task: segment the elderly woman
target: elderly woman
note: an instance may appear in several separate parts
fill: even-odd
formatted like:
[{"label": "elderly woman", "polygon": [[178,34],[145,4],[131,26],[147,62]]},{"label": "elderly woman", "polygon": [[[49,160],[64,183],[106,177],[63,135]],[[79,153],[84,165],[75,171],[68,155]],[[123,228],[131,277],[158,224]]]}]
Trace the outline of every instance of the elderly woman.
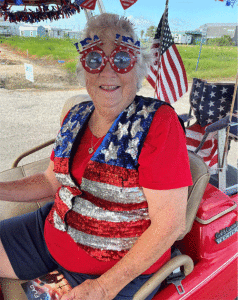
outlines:
[{"label": "elderly woman", "polygon": [[[91,101],[76,105],[67,114],[57,137],[49,166],[45,172],[14,182],[0,183],[0,199],[11,201],[37,201],[55,195],[55,201],[32,213],[0,223],[0,277],[30,279],[38,277],[57,269],[63,273],[73,287],[72,291],[60,299],[84,300],[131,299],[140,286],[170,258],[171,253],[170,248],[184,229],[187,197],[187,186],[192,185],[184,132],[176,114],[170,106],[161,101],[136,95],[147,70],[148,56],[140,48],[140,44],[136,39],[132,24],[127,19],[111,14],[102,14],[89,20],[85,33],[78,70],[79,77],[85,84]],[[155,292],[146,299],[153,299]]]}]

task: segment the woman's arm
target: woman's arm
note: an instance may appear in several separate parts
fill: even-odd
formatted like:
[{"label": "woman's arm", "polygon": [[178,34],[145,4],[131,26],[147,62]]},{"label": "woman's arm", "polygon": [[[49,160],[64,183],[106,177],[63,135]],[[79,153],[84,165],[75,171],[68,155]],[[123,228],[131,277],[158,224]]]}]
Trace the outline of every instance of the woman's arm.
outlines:
[{"label": "woman's arm", "polygon": [[42,173],[38,173],[19,180],[6,182],[0,182],[0,200],[6,201],[10,201],[15,202],[13,201],[31,202],[47,200],[47,198],[54,196],[56,192],[60,185],[55,176],[53,171],[54,167],[54,163],[51,161],[46,171]]},{"label": "woman's arm", "polygon": [[63,300],[76,300],[80,299],[91,300],[96,296],[98,300],[111,300],[130,282],[145,271],[159,259],[173,244],[181,233],[185,230],[187,197],[187,187],[168,190],[153,190],[144,188],[144,193],[147,199],[149,208],[149,213],[151,220],[151,225],[141,236],[129,252],[113,267],[96,280],[88,280],[75,288],[68,294],[60,298]]}]

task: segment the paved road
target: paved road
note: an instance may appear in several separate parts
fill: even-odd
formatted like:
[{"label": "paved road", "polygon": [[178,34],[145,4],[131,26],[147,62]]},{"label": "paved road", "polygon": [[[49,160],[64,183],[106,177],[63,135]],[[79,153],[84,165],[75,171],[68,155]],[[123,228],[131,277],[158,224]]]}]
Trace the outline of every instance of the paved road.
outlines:
[{"label": "paved road", "polygon": [[[12,163],[17,156],[28,149],[55,137],[59,129],[59,118],[64,102],[69,98],[80,93],[85,93],[85,89],[81,89],[68,91],[50,91],[14,90],[10,90],[0,89],[0,164],[0,172],[11,167]],[[189,112],[188,92],[174,106],[178,114]],[[33,154],[21,162],[26,163],[49,156],[51,152],[51,146],[35,154]],[[236,167],[237,161],[237,143],[232,142],[232,149],[229,154],[229,162]],[[145,96],[153,96],[153,91],[151,87],[144,86],[139,93]]]}]

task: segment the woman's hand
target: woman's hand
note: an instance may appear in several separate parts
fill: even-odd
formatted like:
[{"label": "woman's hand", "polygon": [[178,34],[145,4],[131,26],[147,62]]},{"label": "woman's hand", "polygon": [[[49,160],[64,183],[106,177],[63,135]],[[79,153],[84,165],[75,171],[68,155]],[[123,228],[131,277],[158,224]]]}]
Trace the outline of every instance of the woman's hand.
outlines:
[{"label": "woman's hand", "polygon": [[0,182],[0,200],[6,201],[17,202],[32,202],[50,200],[52,201],[55,194],[58,189],[61,185],[56,178],[53,170],[54,168],[54,163],[51,161],[46,171],[41,173],[34,174],[14,181]]},{"label": "woman's hand", "polygon": [[94,279],[92,280],[90,279],[83,282],[83,283],[78,286],[74,288],[68,293],[62,296],[60,300],[111,300],[107,297],[106,293],[97,280],[98,279]]}]

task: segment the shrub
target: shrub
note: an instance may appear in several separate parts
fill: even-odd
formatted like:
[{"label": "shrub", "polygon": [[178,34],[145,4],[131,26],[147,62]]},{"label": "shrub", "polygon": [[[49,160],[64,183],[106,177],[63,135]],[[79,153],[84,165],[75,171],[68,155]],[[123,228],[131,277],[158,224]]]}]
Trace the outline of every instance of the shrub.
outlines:
[{"label": "shrub", "polygon": [[233,42],[231,37],[228,35],[224,35],[220,38],[208,39],[207,44],[208,45],[225,46],[230,46],[234,45],[234,42]]}]

